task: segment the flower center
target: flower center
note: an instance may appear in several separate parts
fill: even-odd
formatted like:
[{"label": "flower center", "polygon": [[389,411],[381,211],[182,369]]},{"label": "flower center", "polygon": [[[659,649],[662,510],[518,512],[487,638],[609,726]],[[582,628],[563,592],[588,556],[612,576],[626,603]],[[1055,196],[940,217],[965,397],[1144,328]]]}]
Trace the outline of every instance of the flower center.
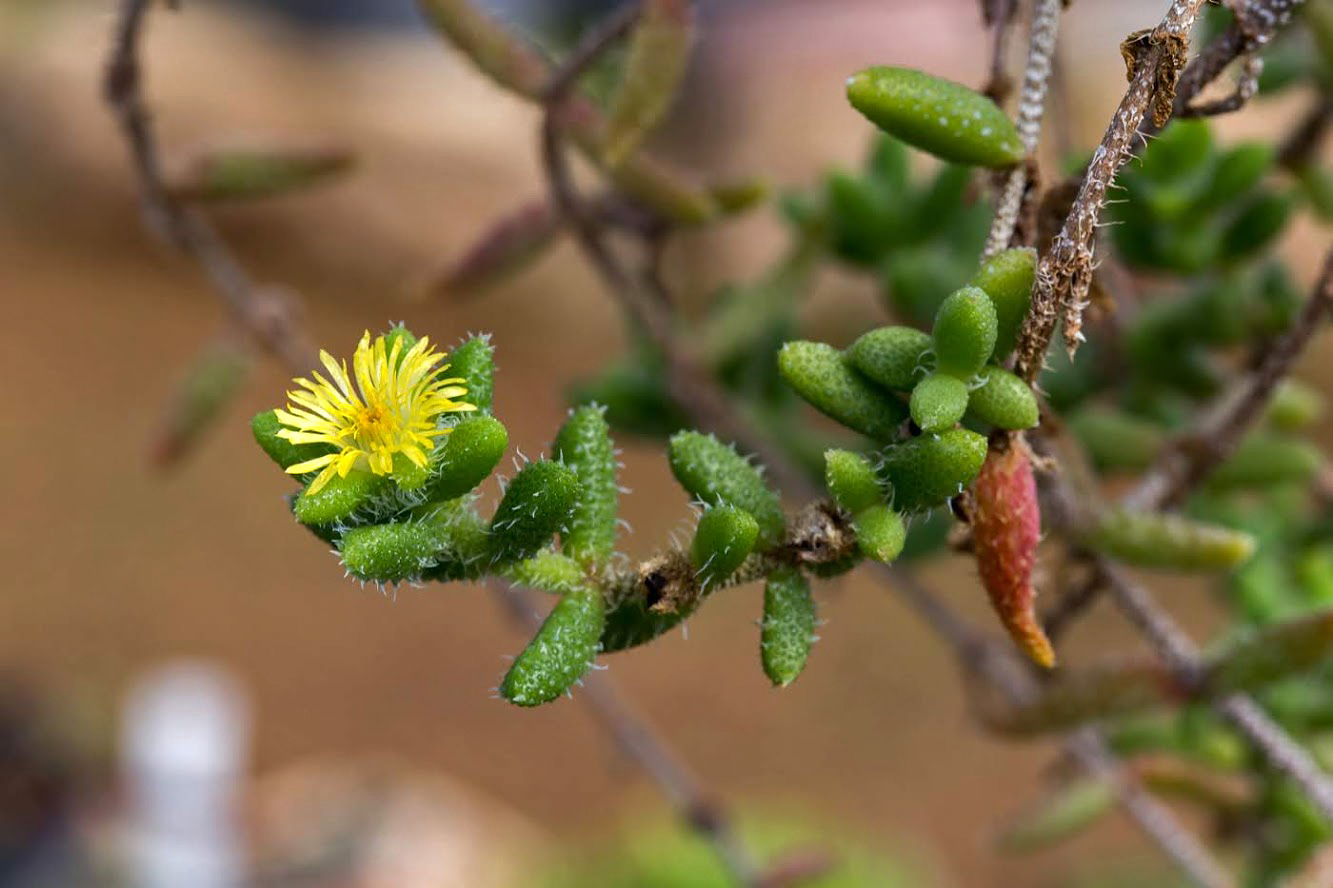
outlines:
[{"label": "flower center", "polygon": [[396,437],[399,431],[397,417],[380,404],[371,404],[359,409],[354,418],[354,434],[360,444],[366,449],[381,448],[389,446]]}]

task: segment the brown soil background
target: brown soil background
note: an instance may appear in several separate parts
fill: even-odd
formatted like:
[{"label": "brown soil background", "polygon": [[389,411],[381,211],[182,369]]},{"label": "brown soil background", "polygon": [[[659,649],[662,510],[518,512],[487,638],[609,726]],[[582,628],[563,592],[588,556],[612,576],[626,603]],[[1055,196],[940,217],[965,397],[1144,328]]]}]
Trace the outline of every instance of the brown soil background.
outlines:
[{"label": "brown soil background", "polygon": [[[163,407],[189,360],[214,334],[224,314],[194,267],[150,241],[139,226],[123,150],[97,97],[96,81],[111,15],[106,1],[39,4],[0,0],[0,534],[0,671],[53,692],[113,701],[136,672],[165,656],[211,656],[229,664],[250,684],[257,713],[257,769],[315,754],[390,754],[453,774],[561,836],[589,836],[658,801],[591,724],[576,699],[529,713],[496,702],[490,692],[521,639],[480,588],[403,588],[393,601],[343,580],[330,555],[292,523],[280,499],[288,487],[250,440],[245,417],[282,399],[284,375],[264,363],[224,424],[183,466],[168,475],[152,472],[146,454]],[[524,454],[541,453],[563,413],[562,386],[618,353],[622,336],[614,310],[567,244],[509,286],[453,304],[412,302],[405,294],[498,214],[539,190],[534,116],[424,37],[382,37],[315,43],[269,24],[191,4],[188,13],[155,19],[148,60],[150,90],[168,146],[185,146],[239,135],[329,138],[356,147],[363,160],[357,176],[319,193],[217,215],[257,276],[297,288],[319,342],[346,352],[362,330],[398,318],[446,343],[476,329],[494,332],[501,366],[496,407]],[[781,694],[768,687],[756,663],[757,587],[721,595],[681,634],[609,661],[611,676],[720,796],[741,803],[800,807],[839,819],[883,846],[920,851],[954,885],[1042,884],[1095,857],[1153,854],[1124,823],[1030,860],[996,857],[989,841],[1006,814],[1037,793],[1054,747],[993,742],[970,722],[950,656],[891,594],[858,575],[822,590],[825,625],[806,675]],[[760,3],[719,21],[702,44],[715,85],[694,95],[695,125],[711,142],[676,138],[668,148],[685,163],[724,172],[761,172],[780,183],[810,183],[825,164],[856,162],[868,133],[841,99],[841,77],[868,63],[893,60],[979,83],[987,62],[972,3]],[[1086,4],[1068,14],[1077,132],[1093,138],[1122,88],[1117,36],[1152,20],[1154,3]],[[754,273],[782,247],[773,213],[764,210],[708,239],[688,238],[673,254],[677,278],[692,299],[726,277]],[[643,554],[683,522],[686,504],[654,447],[626,446],[630,554]],[[877,321],[879,311],[865,283],[829,271],[821,280],[821,312],[845,331]],[[985,612],[966,563],[945,559],[929,572],[950,600],[982,619]],[[1202,634],[1212,614],[1200,586],[1162,586],[1164,599]],[[1095,651],[1126,643],[1129,633],[1105,611],[1075,635],[1074,646]],[[1323,236],[1303,228],[1288,246],[1308,272]],[[1237,124],[1257,129],[1286,111],[1277,106]]]}]

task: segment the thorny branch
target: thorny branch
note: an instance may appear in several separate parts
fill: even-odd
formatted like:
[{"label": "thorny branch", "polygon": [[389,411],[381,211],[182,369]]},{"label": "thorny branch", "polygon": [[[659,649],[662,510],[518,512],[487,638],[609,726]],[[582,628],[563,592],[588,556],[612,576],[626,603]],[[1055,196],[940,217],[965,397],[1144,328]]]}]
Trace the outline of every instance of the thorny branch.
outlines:
[{"label": "thorny branch", "polygon": [[104,80],[104,97],[116,116],[129,147],[138,183],[144,221],[148,228],[198,262],[233,315],[234,323],[296,375],[315,366],[315,351],[283,295],[275,289],[257,286],[212,226],[198,212],[173,200],[164,185],[159,148],[143,95],[140,46],[145,20],[154,0],[122,0]]},{"label": "thorny branch", "polygon": [[1128,159],[1140,125],[1150,109],[1158,123],[1166,122],[1187,48],[1189,33],[1203,0],[1174,0],[1160,24],[1153,30],[1132,35],[1121,47],[1128,61],[1130,84],[1089,164],[1072,207],[1058,235],[1041,258],[1029,313],[1018,341],[1015,371],[1027,381],[1034,381],[1044,365],[1045,355],[1057,323],[1063,319],[1066,348],[1073,352],[1082,338],[1081,323],[1092,275],[1094,239],[1106,193],[1122,164]]}]

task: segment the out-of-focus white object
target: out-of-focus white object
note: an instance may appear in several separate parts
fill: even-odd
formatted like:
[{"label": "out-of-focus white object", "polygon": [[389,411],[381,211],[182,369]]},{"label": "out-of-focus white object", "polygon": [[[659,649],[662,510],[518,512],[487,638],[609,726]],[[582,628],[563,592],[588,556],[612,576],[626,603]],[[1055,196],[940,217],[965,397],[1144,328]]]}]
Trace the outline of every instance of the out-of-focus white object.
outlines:
[{"label": "out-of-focus white object", "polygon": [[249,704],[239,682],[221,666],[203,661],[175,661],[154,669],[136,682],[126,702],[122,732],[122,765],[129,806],[127,824],[129,884],[139,888],[235,888],[244,883],[248,863],[240,827],[242,782],[246,777],[250,738]]}]

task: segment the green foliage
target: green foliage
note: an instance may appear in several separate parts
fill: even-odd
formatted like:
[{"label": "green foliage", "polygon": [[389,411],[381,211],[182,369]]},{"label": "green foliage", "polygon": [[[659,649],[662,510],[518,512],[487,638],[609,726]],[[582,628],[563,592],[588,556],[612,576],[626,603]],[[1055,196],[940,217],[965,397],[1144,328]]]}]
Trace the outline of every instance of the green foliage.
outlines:
[{"label": "green foliage", "polygon": [[578,480],[580,493],[566,532],[562,534],[562,549],[576,559],[590,565],[602,563],[612,555],[615,545],[619,490],[616,475],[616,456],[603,410],[591,406],[584,406],[574,410],[557,435],[552,451],[555,458],[574,470]]},{"label": "green foliage", "polygon": [[452,428],[438,452],[431,477],[426,483],[425,496],[427,501],[435,502],[453,499],[472,491],[493,472],[508,447],[508,434],[503,424],[490,415],[472,415],[465,418]]},{"label": "green foliage", "polygon": [[473,336],[463,341],[450,355],[450,375],[461,378],[467,390],[466,400],[477,408],[477,412],[488,413],[492,410],[494,386],[494,348],[490,343],[490,336]]},{"label": "green foliage", "polygon": [[932,333],[937,371],[966,379],[978,372],[994,352],[998,329],[998,321],[995,308],[986,292],[977,287],[966,287],[952,293],[941,305],[936,317]]},{"label": "green foliage", "polygon": [[[706,839],[675,824],[655,825],[637,815],[620,837],[547,865],[534,881],[532,888],[735,888],[735,879]],[[929,888],[935,883],[924,874],[856,842],[845,825],[812,823],[808,818],[778,818],[771,811],[759,817],[740,816],[737,837],[771,866],[793,848],[827,848],[832,864],[827,872],[802,881],[802,888]]]},{"label": "green foliage", "polygon": [[969,400],[968,386],[963,380],[945,373],[932,373],[916,384],[910,395],[910,410],[913,421],[925,432],[938,432],[956,425],[968,408]]},{"label": "green foliage", "polygon": [[548,616],[530,643],[515,659],[500,686],[500,693],[503,698],[520,706],[534,706],[551,701],[568,692],[592,665],[596,655],[604,621],[604,599],[599,589],[589,585],[565,593]]},{"label": "green foliage", "polygon": [[565,529],[573,513],[580,492],[577,474],[565,465],[547,460],[530,462],[510,481],[489,525],[490,551],[494,563],[514,562],[531,557],[550,543],[556,534]]},{"label": "green foliage", "polygon": [[987,445],[985,437],[967,429],[955,428],[936,434],[924,434],[883,450],[878,472],[891,488],[890,500],[893,507],[901,512],[915,512],[930,509],[943,504],[958,494],[976,478],[986,457]]},{"label": "green foliage", "polygon": [[884,505],[873,505],[854,514],[853,523],[857,536],[858,548],[866,557],[885,563],[889,563],[897,559],[903,549],[906,538],[906,528],[901,515]]},{"label": "green foliage", "polygon": [[1227,570],[1242,564],[1254,554],[1256,542],[1251,535],[1217,526],[1204,524],[1177,515],[1113,509],[1100,515],[1084,534],[1084,542],[1091,547],[1133,565],[1187,571]]},{"label": "green foliage", "polygon": [[740,508],[727,505],[718,505],[705,510],[699,521],[691,547],[691,559],[705,592],[727,580],[744,561],[754,547],[759,535],[759,525],[750,513]]},{"label": "green foliage", "polygon": [[1039,419],[1039,410],[1036,398],[1031,389],[1022,379],[1003,369],[992,365],[982,368],[978,375],[979,383],[970,392],[967,407],[969,417],[1002,429],[1017,430],[1035,427]]},{"label": "green foliage", "polygon": [[758,544],[762,547],[772,545],[781,539],[785,521],[777,494],[767,486],[759,470],[750,461],[739,455],[731,445],[725,444],[713,437],[695,432],[681,432],[670,438],[668,456],[672,472],[688,493],[707,505],[729,505],[746,511],[756,520],[758,528]]},{"label": "green foliage", "polygon": [[427,522],[404,522],[351,528],[343,534],[341,541],[341,556],[348,571],[358,579],[380,583],[390,583],[418,579],[426,568],[431,566],[442,545],[436,528]]},{"label": "green foliage", "polygon": [[832,449],[825,453],[825,479],[827,487],[837,505],[851,514],[855,514],[880,503],[883,495],[873,467],[869,460],[859,454],[843,450]]},{"label": "green foliage", "polygon": [[850,78],[847,85],[847,96],[853,106],[881,129],[945,160],[957,163],[994,167],[1010,166],[1022,161],[1026,151],[1011,120],[988,98],[963,85],[911,69],[881,66],[867,69]]},{"label": "green foliage", "polygon": [[765,587],[763,617],[761,623],[761,661],[765,674],[775,686],[786,686],[795,680],[803,670],[812,645],[815,640],[816,610],[809,583],[798,569],[781,568],[770,575]]},{"label": "green foliage", "polygon": [[784,345],[778,355],[778,366],[784,380],[807,402],[826,415],[844,425],[881,442],[888,442],[896,437],[898,426],[907,418],[907,407],[901,401],[878,389],[856,371],[836,349],[822,343],[795,341]]},{"label": "green foliage", "polygon": [[357,469],[352,469],[344,476],[335,475],[319,490],[312,494],[307,490],[299,494],[294,504],[294,512],[298,520],[307,525],[329,526],[350,522],[356,513],[371,504],[376,498],[390,489],[393,485],[390,479]]},{"label": "green foliage", "polygon": [[902,326],[890,326],[876,329],[862,335],[847,349],[846,356],[853,366],[869,379],[880,385],[892,390],[908,392],[927,374],[933,364],[934,344],[930,335],[914,328]]},{"label": "green foliage", "polygon": [[996,313],[997,327],[994,356],[998,361],[1008,356],[1016,344],[1018,333],[1029,310],[1037,263],[1036,250],[1029,248],[1016,248],[1001,251],[984,262],[969,282],[970,286],[982,289],[989,297]]},{"label": "green foliage", "polygon": [[1125,167],[1118,180],[1128,199],[1108,207],[1109,218],[1118,223],[1111,230],[1118,254],[1136,266],[1190,275],[1233,264],[1263,254],[1284,225],[1292,206],[1290,196],[1270,189],[1262,183],[1275,164],[1274,152],[1266,145],[1244,144],[1221,150],[1213,140],[1208,124],[1201,120],[1177,120],[1151,142],[1140,158]]}]

